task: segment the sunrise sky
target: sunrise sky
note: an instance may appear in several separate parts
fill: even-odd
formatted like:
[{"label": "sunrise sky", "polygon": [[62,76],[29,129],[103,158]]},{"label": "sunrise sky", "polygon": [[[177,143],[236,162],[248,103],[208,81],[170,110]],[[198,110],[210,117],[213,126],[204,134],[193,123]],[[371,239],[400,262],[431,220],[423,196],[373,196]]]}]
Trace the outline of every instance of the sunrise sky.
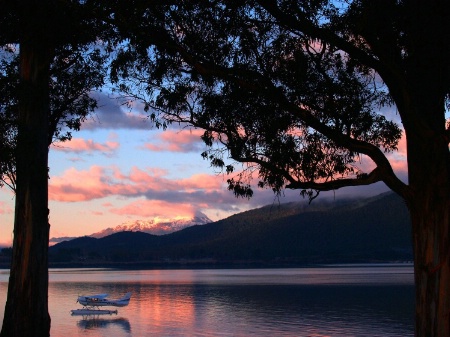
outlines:
[{"label": "sunrise sky", "polygon": [[[270,190],[256,190],[253,199],[236,199],[226,187],[227,177],[211,168],[208,161],[203,160],[200,155],[206,148],[200,139],[201,131],[174,126],[165,131],[154,128],[140,107],[135,106],[130,110],[105,94],[96,93],[100,108],[84,123],[80,132],[74,132],[72,141],[52,145],[49,157],[50,174],[49,187],[50,221],[51,226],[50,237],[77,236],[88,235],[109,227],[114,227],[128,221],[188,217],[202,213],[215,221],[249,209],[280,202],[298,201],[307,202],[300,197],[298,191],[287,191],[278,201]],[[13,230],[14,196],[7,187],[0,189],[0,245],[11,245]],[[345,198],[349,196],[374,195],[388,190],[382,183],[374,186],[344,189],[324,194],[320,197]],[[398,152],[390,156],[391,163],[403,180],[406,176],[406,157],[403,138]],[[370,160],[363,158],[362,166],[371,166]]]}]

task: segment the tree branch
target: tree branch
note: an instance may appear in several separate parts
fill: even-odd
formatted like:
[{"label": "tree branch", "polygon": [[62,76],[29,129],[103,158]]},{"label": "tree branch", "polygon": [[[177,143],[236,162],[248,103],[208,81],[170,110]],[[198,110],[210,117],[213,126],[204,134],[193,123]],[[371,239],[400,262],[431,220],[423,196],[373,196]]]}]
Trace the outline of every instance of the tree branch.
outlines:
[{"label": "tree branch", "polygon": [[[294,186],[307,186],[321,190],[326,190],[346,186],[366,185],[378,181],[382,181],[397,193],[403,195],[407,192],[408,186],[398,179],[385,155],[378,147],[370,143],[352,138],[324,124],[309,111],[289,101],[280,88],[276,87],[270,79],[255,71],[242,69],[235,67],[228,67],[210,63],[193,54],[165,30],[161,29],[158,33],[143,37],[149,43],[181,56],[188,65],[199,74],[205,77],[215,77],[232,82],[248,90],[260,94],[278,104],[284,109],[295,115],[307,125],[325,136],[339,146],[346,148],[353,152],[365,154],[373,160],[377,167],[369,174],[357,179],[341,179],[322,183],[312,182],[297,182],[289,173],[273,166],[269,168],[275,170],[289,181],[290,189]],[[323,29],[316,28],[307,20],[301,24],[294,18],[281,12],[273,0],[259,0],[260,4],[271,13],[275,13],[275,17],[281,22],[286,22],[294,26],[299,24],[299,29],[316,37],[331,42],[343,50],[355,56],[367,65],[375,69],[379,68],[379,61],[374,58],[344,39]],[[254,162],[264,167],[268,167],[266,162],[261,161],[257,158],[232,158],[238,161],[245,162]],[[224,130],[215,130],[220,133]]]},{"label": "tree branch", "polygon": [[[358,60],[363,64],[375,70],[381,77],[390,89],[390,94],[394,97],[399,109],[400,115],[405,118],[402,107],[405,103],[405,99],[407,90],[407,82],[401,64],[401,57],[396,44],[391,44],[383,49],[379,46],[379,42],[375,39],[372,40],[366,36],[362,36],[368,44],[368,46],[374,54],[372,55],[354,45],[354,44],[341,37],[334,32],[325,28],[321,28],[311,22],[304,16],[301,21],[291,15],[284,12],[278,7],[276,0],[258,0],[257,2],[269,13],[277,20],[279,25],[290,30],[304,32],[312,37],[329,43],[345,52],[353,58]],[[391,57],[392,53],[395,57]]]}]

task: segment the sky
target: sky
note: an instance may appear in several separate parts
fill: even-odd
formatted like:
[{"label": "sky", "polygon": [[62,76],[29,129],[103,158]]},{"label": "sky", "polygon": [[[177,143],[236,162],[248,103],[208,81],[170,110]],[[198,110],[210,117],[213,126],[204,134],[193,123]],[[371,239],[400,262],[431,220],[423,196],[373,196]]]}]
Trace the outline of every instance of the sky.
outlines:
[{"label": "sky", "polygon": [[[52,144],[49,154],[50,179],[49,184],[50,237],[74,237],[87,235],[134,220],[188,218],[205,213],[213,222],[237,213],[267,205],[295,201],[307,203],[297,192],[288,190],[278,198],[269,190],[256,189],[253,197],[249,200],[235,197],[227,188],[226,182],[227,176],[213,168],[200,155],[206,148],[200,138],[202,131],[174,125],[165,131],[154,127],[141,107],[135,105],[132,110],[112,99],[105,93],[96,93],[100,108],[82,124],[81,131],[73,133],[73,139],[69,142]],[[10,246],[13,238],[14,204],[14,195],[6,186],[0,189],[0,246]],[[383,183],[368,186],[343,189],[321,194],[320,198],[343,198],[375,195],[389,190]],[[404,137],[400,142],[398,152],[388,155],[395,172],[406,181],[406,155]],[[370,160],[364,157],[360,164],[367,168],[371,166]],[[391,115],[395,118],[395,111],[386,111]]]}]

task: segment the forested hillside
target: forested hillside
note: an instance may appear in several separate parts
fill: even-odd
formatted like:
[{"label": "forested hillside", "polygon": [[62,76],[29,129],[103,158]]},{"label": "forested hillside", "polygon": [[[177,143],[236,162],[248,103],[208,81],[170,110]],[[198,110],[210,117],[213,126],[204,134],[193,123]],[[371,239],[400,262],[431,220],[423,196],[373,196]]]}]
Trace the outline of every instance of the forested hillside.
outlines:
[{"label": "forested hillside", "polygon": [[295,203],[268,206],[238,214],[223,220],[202,226],[195,226],[167,235],[157,236],[139,232],[122,232],[99,239],[84,237],[61,243],[50,248],[50,261],[55,265],[69,264],[98,265],[131,264],[135,263],[153,265],[205,264],[212,265],[232,264],[297,265],[315,263],[331,263],[412,261],[410,221],[406,207],[401,199],[394,194],[389,193],[368,199],[325,203],[307,205]]}]

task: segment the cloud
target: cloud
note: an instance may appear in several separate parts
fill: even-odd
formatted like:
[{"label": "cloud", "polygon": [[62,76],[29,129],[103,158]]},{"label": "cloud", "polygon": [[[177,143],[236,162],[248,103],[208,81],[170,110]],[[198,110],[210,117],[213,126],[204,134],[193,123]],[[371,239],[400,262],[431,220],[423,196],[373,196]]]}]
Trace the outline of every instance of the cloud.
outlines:
[{"label": "cloud", "polygon": [[[49,197],[51,201],[68,202],[74,202],[98,200],[108,197],[114,197],[101,205],[101,209],[95,209],[95,215],[115,214],[119,215],[152,217],[159,216],[188,216],[200,211],[206,213],[210,216],[217,213],[223,216],[232,213],[269,204],[275,204],[293,201],[302,201],[298,190],[285,190],[279,198],[270,189],[262,190],[254,187],[254,195],[250,200],[244,199],[238,199],[227,189],[226,182],[227,176],[220,174],[194,174],[188,177],[176,179],[172,178],[169,171],[157,167],[143,169],[135,166],[126,171],[116,166],[103,166],[95,165],[83,170],[69,168],[61,175],[52,177],[49,183]],[[321,193],[321,197],[352,196],[372,195],[386,191],[388,187],[380,183],[371,186],[354,188],[349,188],[327,193]],[[407,177],[406,156],[406,143],[403,137],[399,144],[399,151],[388,155],[390,161],[399,178],[406,182]],[[199,135],[199,131],[182,133],[169,131],[166,136],[162,135],[160,139],[181,143],[191,141],[195,144],[195,137]],[[362,157],[361,162],[356,164],[361,167],[367,172],[374,167],[372,161],[366,157]],[[92,144],[86,143],[96,149],[102,148]]]},{"label": "cloud", "polygon": [[82,130],[107,129],[151,129],[153,124],[149,119],[147,113],[144,113],[140,103],[126,102],[122,99],[99,92],[97,92],[92,95],[97,101],[99,106],[93,115],[82,124]]},{"label": "cloud", "polygon": [[95,165],[86,170],[78,170],[74,168],[70,168],[64,172],[62,176],[56,176],[51,178],[49,186],[49,196],[50,200],[70,202],[84,201],[103,198],[112,195],[127,197],[145,196],[149,199],[166,198],[178,201],[183,200],[192,200],[191,194],[198,193],[210,193],[210,191],[218,191],[223,189],[223,180],[219,177],[215,175],[201,174],[197,174],[187,178],[179,179],[170,179],[166,177],[167,171],[159,169],[154,169],[150,168],[145,170],[133,167],[128,174],[122,173],[118,167],[103,167]]},{"label": "cloud", "polygon": [[54,234],[58,236],[59,237],[53,237],[49,239],[49,246],[52,246],[58,243],[66,241],[68,241],[78,238],[75,236],[71,237],[65,236],[61,236],[60,238],[59,234]]},{"label": "cloud", "polygon": [[73,138],[69,141],[65,142],[58,142],[51,145],[52,150],[69,153],[77,153],[75,154],[100,152],[106,156],[112,156],[120,146],[118,142],[114,140],[109,140],[104,143],[95,142],[91,139]]},{"label": "cloud", "polygon": [[193,217],[197,212],[196,208],[192,204],[184,203],[178,203],[175,209],[173,203],[168,201],[160,200],[148,200],[144,199],[140,200],[134,201],[127,205],[123,207],[117,208],[110,211],[113,213],[119,215],[136,216],[146,218],[152,218],[161,217],[165,218],[186,217]]},{"label": "cloud", "polygon": [[169,152],[180,152],[184,153],[189,152],[195,152],[199,153],[205,150],[206,147],[200,137],[205,131],[198,129],[183,129],[178,131],[173,129],[171,130],[167,130],[157,135],[156,139],[151,143],[146,143],[143,148],[151,151],[160,152],[164,151]]},{"label": "cloud", "polygon": [[408,171],[407,166],[407,150],[406,137],[404,132],[403,135],[399,142],[398,147],[398,151],[396,151],[392,153],[387,154],[387,158],[388,158],[395,172],[399,175],[406,176]]},{"label": "cloud", "polygon": [[[162,216],[166,217],[189,216],[207,211],[210,213],[214,210],[227,213],[240,211],[248,208],[252,204],[260,207],[260,198],[254,198],[250,200],[236,198],[225,186],[224,179],[221,175],[196,174],[186,178],[178,179],[169,178],[167,171],[156,168],[141,169],[134,167],[127,173],[123,172],[117,167],[109,167],[93,166],[86,170],[68,169],[60,176],[51,177],[49,185],[49,197],[51,201],[66,202],[77,202],[97,200],[109,197],[115,198],[116,202],[108,201],[101,204],[102,209],[96,209],[94,215],[105,213],[130,216],[142,216],[149,217]],[[273,198],[272,192],[267,193]]]}]

